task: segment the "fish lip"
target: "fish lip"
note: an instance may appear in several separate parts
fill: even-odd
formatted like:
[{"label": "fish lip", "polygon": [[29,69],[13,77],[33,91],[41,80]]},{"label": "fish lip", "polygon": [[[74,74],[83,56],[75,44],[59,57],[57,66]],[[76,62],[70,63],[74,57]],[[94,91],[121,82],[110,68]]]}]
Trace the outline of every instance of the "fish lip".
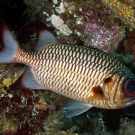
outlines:
[{"label": "fish lip", "polygon": [[123,98],[123,102],[125,102],[125,106],[124,104],[125,108],[127,106],[131,106],[129,105],[135,104],[135,97],[128,97],[124,96]]}]

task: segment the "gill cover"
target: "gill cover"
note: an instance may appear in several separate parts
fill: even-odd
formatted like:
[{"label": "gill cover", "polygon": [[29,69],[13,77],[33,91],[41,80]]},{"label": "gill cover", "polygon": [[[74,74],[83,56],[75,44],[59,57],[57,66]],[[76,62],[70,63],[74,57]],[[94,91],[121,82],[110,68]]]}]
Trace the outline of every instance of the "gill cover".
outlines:
[{"label": "gill cover", "polygon": [[135,78],[128,78],[130,79],[126,79],[123,85],[123,91],[124,95],[128,97],[132,97],[135,96]]}]

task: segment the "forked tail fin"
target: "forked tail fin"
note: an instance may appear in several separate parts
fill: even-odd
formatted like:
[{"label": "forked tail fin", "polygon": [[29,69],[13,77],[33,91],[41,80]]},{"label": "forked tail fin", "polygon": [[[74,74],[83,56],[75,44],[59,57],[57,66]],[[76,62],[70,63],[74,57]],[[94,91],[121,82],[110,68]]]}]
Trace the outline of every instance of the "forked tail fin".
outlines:
[{"label": "forked tail fin", "polygon": [[7,63],[14,62],[18,51],[19,49],[18,43],[17,42],[14,38],[11,32],[5,22],[1,19],[0,20],[0,45],[1,43],[0,52],[0,63]]}]

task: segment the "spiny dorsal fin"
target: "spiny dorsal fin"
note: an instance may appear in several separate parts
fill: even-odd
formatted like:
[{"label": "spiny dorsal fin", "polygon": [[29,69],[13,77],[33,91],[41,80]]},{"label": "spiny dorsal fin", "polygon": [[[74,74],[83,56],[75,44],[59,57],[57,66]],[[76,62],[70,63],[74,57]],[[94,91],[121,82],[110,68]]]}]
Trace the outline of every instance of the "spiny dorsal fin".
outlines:
[{"label": "spiny dorsal fin", "polygon": [[44,46],[51,43],[58,43],[59,42],[57,38],[53,35],[44,23],[40,21],[36,21],[35,25],[37,33],[38,39],[38,40],[35,50],[37,51]]}]

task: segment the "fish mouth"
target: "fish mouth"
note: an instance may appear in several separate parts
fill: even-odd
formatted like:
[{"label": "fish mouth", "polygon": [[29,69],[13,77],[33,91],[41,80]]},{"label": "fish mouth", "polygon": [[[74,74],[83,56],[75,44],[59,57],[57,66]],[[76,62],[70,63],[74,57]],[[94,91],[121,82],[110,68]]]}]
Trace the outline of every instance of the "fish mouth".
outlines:
[{"label": "fish mouth", "polygon": [[109,93],[109,104],[108,104],[110,108],[119,108],[132,105],[133,104],[135,104],[135,78],[128,78],[123,75],[122,75],[117,72],[111,77],[111,81],[112,80],[109,84],[112,82],[112,84],[110,88],[109,89],[111,90],[107,90]]}]

